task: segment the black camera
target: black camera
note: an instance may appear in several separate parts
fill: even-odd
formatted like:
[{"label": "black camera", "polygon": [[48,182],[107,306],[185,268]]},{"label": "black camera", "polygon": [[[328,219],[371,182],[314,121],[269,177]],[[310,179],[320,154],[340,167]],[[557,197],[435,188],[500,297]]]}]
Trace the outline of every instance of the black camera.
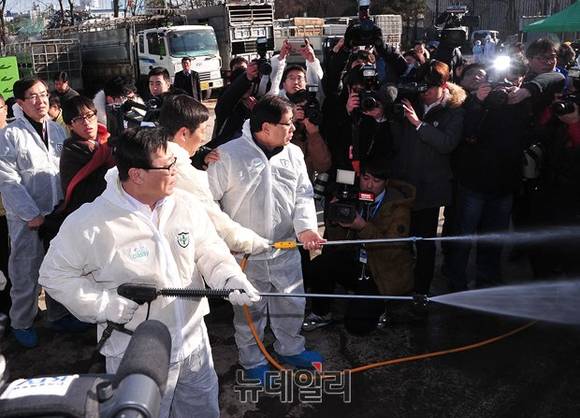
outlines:
[{"label": "black camera", "polygon": [[320,110],[320,105],[317,98],[318,89],[318,85],[307,85],[306,90],[300,90],[293,94],[288,96],[289,100],[293,103],[302,107],[304,111],[304,116],[309,119],[310,122],[318,126],[322,123],[322,114]]},{"label": "black camera", "polygon": [[396,100],[389,106],[388,106],[385,113],[392,120],[403,120],[405,115],[404,107],[401,101],[404,99],[414,102],[418,100],[419,94],[426,92],[430,87],[427,83],[421,82],[410,82],[396,85]]},{"label": "black camera", "polygon": [[327,213],[327,219],[331,224],[346,223],[350,223],[355,220],[358,209],[358,194],[354,186],[356,174],[352,171],[337,169],[336,182],[339,186],[339,189],[336,194],[336,200],[328,204]]},{"label": "black camera", "polygon": [[[267,53],[269,45],[268,38],[258,38],[256,41],[256,50],[259,58],[255,60],[257,62],[260,75],[270,75],[272,71],[272,67],[270,61],[267,57]],[[260,78],[258,76],[258,81]]]},{"label": "black camera", "polygon": [[346,47],[349,49],[360,46],[378,46],[383,44],[382,31],[380,27],[378,26],[370,19],[369,12],[370,0],[359,0],[359,17],[358,21],[351,21],[345,32],[344,38]]},{"label": "black camera", "polygon": [[486,107],[494,109],[499,108],[507,104],[509,96],[508,88],[513,86],[512,82],[506,81],[501,81],[499,82],[491,82],[490,85],[492,89],[486,98],[484,102]]},{"label": "black camera", "polygon": [[374,200],[375,196],[371,193],[361,193],[355,185],[355,181],[356,175],[354,171],[337,169],[336,182],[339,186],[339,189],[335,196],[337,199],[329,204],[327,208],[327,220],[332,224],[344,223],[348,224],[353,222],[359,210],[361,204],[371,204]]},{"label": "black camera", "polygon": [[475,27],[479,26],[479,16],[468,15],[469,11],[467,6],[458,5],[456,6],[450,6],[442,13],[438,16],[435,23],[435,27],[439,32],[439,39],[441,43],[448,47],[454,48],[464,45],[468,39],[469,27]]},{"label": "black camera", "polygon": [[558,116],[562,116],[568,114],[573,113],[575,110],[574,104],[580,105],[580,95],[574,94],[568,94],[561,97],[561,99],[557,101],[552,104],[551,108],[554,114]]},{"label": "black camera", "polygon": [[360,106],[359,107],[362,112],[370,111],[378,107],[381,102],[377,91],[379,84],[375,67],[370,64],[364,64],[359,70],[363,86],[363,89],[358,93]]}]

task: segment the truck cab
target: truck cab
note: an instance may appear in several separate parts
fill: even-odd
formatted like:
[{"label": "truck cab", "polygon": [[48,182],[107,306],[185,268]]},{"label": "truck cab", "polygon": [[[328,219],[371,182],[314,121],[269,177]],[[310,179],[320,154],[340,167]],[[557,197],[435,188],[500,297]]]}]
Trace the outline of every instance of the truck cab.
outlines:
[{"label": "truck cab", "polygon": [[181,59],[188,56],[191,60],[191,69],[199,74],[200,82],[202,91],[223,87],[223,80],[221,76],[221,60],[215,34],[212,26],[196,25],[181,25],[183,26],[164,27],[145,30],[138,33],[138,49],[139,71],[141,77],[146,77],[152,67],[160,66],[167,69],[173,82],[175,73],[182,70]]}]

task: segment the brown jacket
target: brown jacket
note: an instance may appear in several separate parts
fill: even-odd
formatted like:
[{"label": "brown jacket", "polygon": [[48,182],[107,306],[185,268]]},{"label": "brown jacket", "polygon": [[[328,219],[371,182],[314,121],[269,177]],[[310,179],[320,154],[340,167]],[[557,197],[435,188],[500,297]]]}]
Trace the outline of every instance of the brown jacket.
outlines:
[{"label": "brown jacket", "polygon": [[[414,287],[412,251],[408,243],[397,244],[367,245],[368,264],[373,278],[381,294],[388,295],[402,295],[411,293]],[[387,184],[388,193],[378,212],[367,224],[362,230],[357,233],[355,239],[371,239],[409,237],[410,218],[416,192],[414,186],[404,182],[390,179]],[[352,231],[339,226],[328,226],[327,231],[327,239],[332,240],[343,239],[347,237],[352,238]]]}]

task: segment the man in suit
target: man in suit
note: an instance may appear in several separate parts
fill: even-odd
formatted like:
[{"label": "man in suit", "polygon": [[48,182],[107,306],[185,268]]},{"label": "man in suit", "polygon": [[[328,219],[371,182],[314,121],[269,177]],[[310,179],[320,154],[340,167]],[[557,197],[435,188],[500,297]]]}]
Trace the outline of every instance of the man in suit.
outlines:
[{"label": "man in suit", "polygon": [[199,77],[198,73],[192,70],[191,69],[191,58],[187,57],[183,57],[181,61],[183,70],[176,73],[173,86],[184,91],[189,95],[201,102],[202,98]]}]

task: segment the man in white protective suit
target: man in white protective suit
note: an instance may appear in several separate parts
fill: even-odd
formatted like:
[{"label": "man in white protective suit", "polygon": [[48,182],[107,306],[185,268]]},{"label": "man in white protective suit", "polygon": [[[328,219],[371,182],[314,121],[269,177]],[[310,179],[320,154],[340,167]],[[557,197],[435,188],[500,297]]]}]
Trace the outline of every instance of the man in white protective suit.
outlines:
[{"label": "man in white protective suit", "polygon": [[[250,119],[244,123],[242,136],[219,147],[220,159],[209,166],[208,172],[210,187],[215,198],[232,219],[272,241],[292,240],[297,237],[307,250],[319,248],[324,241],[318,233],[312,186],[309,180],[302,152],[299,147],[290,143],[294,130],[292,105],[286,100],[277,96],[266,96],[258,102],[252,111]],[[305,350],[304,339],[300,334],[305,302],[304,298],[269,298],[252,305],[251,312],[261,339],[269,316],[271,328],[276,338],[274,349],[282,362],[303,368],[312,366],[312,362],[323,362],[319,353]],[[303,292],[299,251],[295,249],[279,252],[271,250],[251,258],[246,271],[248,278],[260,292],[277,292],[290,293]],[[244,319],[242,310],[234,306],[235,339],[239,350],[239,360],[247,378],[257,379],[263,384],[269,369]]]},{"label": "man in white protective suit", "polygon": [[[251,230],[233,221],[219,206],[213,199],[210,189],[206,172],[193,167],[190,159],[206,140],[206,129],[209,116],[207,108],[190,96],[182,94],[167,97],[162,105],[159,117],[159,125],[166,129],[172,137],[172,142],[168,142],[168,148],[177,158],[176,187],[190,193],[202,203],[203,207],[214,225],[218,234],[226,243],[231,251],[250,254],[257,254],[268,250],[272,247],[269,242]],[[217,157],[216,150],[208,155],[212,158]]]},{"label": "man in white protective suit", "polygon": [[[130,331],[147,318],[147,308],[117,294],[117,287],[124,283],[152,284],[159,288],[204,288],[202,275],[209,287],[243,289],[229,294],[231,304],[251,304],[261,298],[246,278],[225,244],[216,233],[204,210],[186,193],[175,189],[176,157],[166,149],[170,135],[163,128],[141,128],[138,132],[129,131],[119,140],[116,151],[117,169],[107,172],[107,189],[94,202],[84,205],[68,217],[50,246],[40,271],[40,283],[53,298],[67,307],[75,316],[83,321],[97,323],[99,337],[107,321],[125,325]],[[215,372],[204,317],[210,311],[207,299],[191,300],[171,298],[158,298],[152,302],[149,318],[161,321],[168,327],[172,338],[172,349],[167,387],[161,403],[161,417],[219,417],[217,376]],[[106,356],[107,373],[115,373],[131,337],[115,330],[103,346],[101,353]]]},{"label": "man in white protective suit", "polygon": [[67,136],[61,126],[47,118],[49,106],[49,96],[45,82],[38,79],[22,79],[14,83],[13,90],[17,103],[23,111],[8,127],[0,132],[0,192],[6,212],[11,248],[9,263],[9,276],[12,281],[10,318],[13,334],[22,346],[30,348],[38,345],[38,337],[33,325],[38,309],[38,271],[44,255],[43,245],[38,235],[38,229],[44,222],[44,217],[51,212],[62,196],[59,175],[59,164],[63,143]]}]

